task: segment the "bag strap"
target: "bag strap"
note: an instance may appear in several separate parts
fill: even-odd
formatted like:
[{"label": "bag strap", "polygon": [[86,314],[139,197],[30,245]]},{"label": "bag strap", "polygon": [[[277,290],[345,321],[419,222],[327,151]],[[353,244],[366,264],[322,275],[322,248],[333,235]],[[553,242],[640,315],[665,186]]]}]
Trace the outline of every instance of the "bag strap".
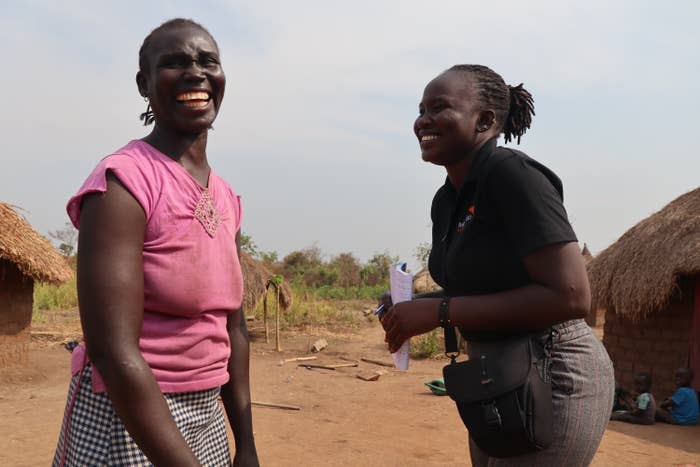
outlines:
[{"label": "bag strap", "polygon": [[449,357],[452,361],[452,363],[455,363],[456,359],[460,354],[457,343],[457,338],[456,334],[455,327],[451,325],[448,325],[443,328],[444,329],[445,349],[445,355]]}]

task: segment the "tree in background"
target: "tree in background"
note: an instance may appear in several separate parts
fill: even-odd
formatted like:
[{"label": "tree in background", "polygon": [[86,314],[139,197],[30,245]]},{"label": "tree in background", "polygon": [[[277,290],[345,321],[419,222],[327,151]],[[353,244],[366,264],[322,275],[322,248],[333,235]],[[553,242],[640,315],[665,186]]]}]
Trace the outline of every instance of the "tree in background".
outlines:
[{"label": "tree in background", "polygon": [[334,285],[346,288],[361,285],[361,269],[359,261],[351,252],[346,252],[340,254],[333,258],[329,264],[330,268],[337,272],[337,279]]},{"label": "tree in background", "polygon": [[66,222],[63,228],[53,231],[49,231],[49,236],[53,239],[59,242],[58,250],[66,257],[70,257],[74,255],[76,251],[78,238],[78,231],[70,222]]},{"label": "tree in background", "polygon": [[259,254],[259,258],[261,262],[262,262],[267,266],[269,267],[275,265],[278,261],[278,253],[275,251],[265,252],[261,251]]},{"label": "tree in background", "polygon": [[266,252],[259,249],[259,248],[250,235],[248,235],[241,231],[239,237],[239,241],[241,250],[250,255],[252,258],[261,262],[267,267],[277,273],[278,253],[275,251]]},{"label": "tree in background", "polygon": [[375,253],[361,269],[360,274],[363,284],[373,286],[387,284],[389,279],[389,270],[390,266],[398,261],[398,256],[392,256],[386,251],[382,253]]},{"label": "tree in background", "polygon": [[242,230],[239,235],[239,241],[240,249],[251,256],[251,257],[255,258],[259,255],[259,251],[257,246],[250,235],[246,235]]},{"label": "tree in background", "polygon": [[414,256],[419,262],[423,268],[427,268],[428,261],[432,246],[430,242],[421,242],[416,248],[414,252]]},{"label": "tree in background", "polygon": [[294,251],[283,257],[281,270],[283,275],[292,283],[299,283],[311,287],[318,287],[328,285],[334,285],[338,277],[338,273],[330,268],[325,267],[320,249],[316,244],[301,250]]},{"label": "tree in background", "polygon": [[[347,289],[373,287],[388,287],[389,269],[392,264],[398,261],[398,257],[392,256],[387,252],[381,253],[375,253],[364,265],[352,252],[343,252],[326,261],[320,248],[315,244],[300,250],[296,250],[291,252],[279,261],[277,252],[262,252],[249,235],[241,232],[240,239],[241,249],[249,254],[256,260],[262,262],[272,273],[282,275],[291,285],[300,286],[306,289],[326,289],[323,293],[336,294],[347,293]],[[363,290],[352,294],[367,294],[373,291]],[[337,288],[346,290],[346,292],[339,292],[331,290]]]}]

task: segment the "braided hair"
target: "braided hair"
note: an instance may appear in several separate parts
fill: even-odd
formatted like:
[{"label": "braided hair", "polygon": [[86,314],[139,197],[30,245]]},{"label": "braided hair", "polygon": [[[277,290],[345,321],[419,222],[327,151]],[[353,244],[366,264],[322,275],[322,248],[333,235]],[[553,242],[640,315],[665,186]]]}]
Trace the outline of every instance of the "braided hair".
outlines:
[{"label": "braided hair", "polygon": [[[191,19],[179,18],[174,18],[163,23],[148,34],[144,40],[139,50],[139,71],[143,73],[148,67],[147,53],[154,36],[160,32],[171,29],[176,29],[181,27],[192,26],[198,28],[207,34],[218,48],[218,45],[212,35],[205,27]],[[154,122],[155,118],[149,103],[145,112],[140,115],[139,119],[143,121],[145,126],[149,125]]]},{"label": "braided hair", "polygon": [[522,136],[530,127],[532,118],[535,114],[534,109],[534,101],[532,95],[524,88],[522,83],[516,86],[506,85],[502,77],[488,67],[481,65],[455,65],[446,71],[455,71],[464,73],[468,75],[477,100],[482,109],[493,110],[498,127],[499,133],[503,133],[506,144],[516,137],[518,145]]}]

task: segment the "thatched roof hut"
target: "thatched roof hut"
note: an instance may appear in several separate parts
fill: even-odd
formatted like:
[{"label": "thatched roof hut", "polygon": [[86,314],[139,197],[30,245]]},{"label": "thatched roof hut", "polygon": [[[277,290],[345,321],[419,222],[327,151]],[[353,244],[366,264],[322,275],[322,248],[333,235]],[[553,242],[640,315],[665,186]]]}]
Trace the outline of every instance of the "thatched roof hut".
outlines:
[{"label": "thatched roof hut", "polygon": [[65,260],[47,239],[35,232],[24,218],[17,213],[10,205],[0,202],[0,368],[17,365],[25,365],[28,361],[31,322],[33,307],[33,290],[35,281],[58,283],[66,281],[72,277],[72,271]]},{"label": "thatched roof hut", "polygon": [[[252,310],[265,295],[269,282],[275,275],[261,264],[257,262],[247,253],[241,251],[240,260],[244,281],[244,295],[243,302],[244,310]],[[283,310],[287,310],[292,305],[292,295],[288,285],[283,282],[280,288],[280,305]]]},{"label": "thatched roof hut", "polygon": [[[683,195],[630,229],[612,245],[597,256],[588,265],[594,308],[605,308],[604,343],[614,362],[618,381],[631,387],[634,373],[646,372],[652,374],[655,391],[659,397],[666,397],[673,388],[673,372],[675,368],[690,365],[700,375],[700,188]],[[695,389],[700,389],[700,376],[694,380]]]},{"label": "thatched roof hut", "polygon": [[8,204],[0,202],[0,260],[5,260],[13,264],[26,276],[37,281],[55,283],[65,282],[72,277],[72,271],[65,260],[46,238],[34,231],[26,220],[21,216]]},{"label": "thatched roof hut", "polygon": [[418,272],[414,275],[413,288],[414,293],[423,293],[435,291],[440,289],[440,287],[433,279],[427,267],[425,267]]},{"label": "thatched roof hut", "polygon": [[653,313],[663,310],[679,291],[679,278],[693,276],[700,272],[700,187],[681,196],[656,213],[634,226],[612,245],[591,261],[588,268],[594,301],[600,308],[615,309],[617,313],[638,322]]}]

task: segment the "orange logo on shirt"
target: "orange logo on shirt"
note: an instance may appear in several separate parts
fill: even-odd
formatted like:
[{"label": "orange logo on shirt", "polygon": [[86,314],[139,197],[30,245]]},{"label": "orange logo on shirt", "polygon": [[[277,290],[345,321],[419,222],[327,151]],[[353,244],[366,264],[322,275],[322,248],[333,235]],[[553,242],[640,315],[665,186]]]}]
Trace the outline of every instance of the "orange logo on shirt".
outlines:
[{"label": "orange logo on shirt", "polygon": [[467,223],[471,221],[474,217],[475,209],[473,205],[468,207],[466,216],[463,220],[458,222],[457,224],[456,231],[458,233],[462,233]]}]

